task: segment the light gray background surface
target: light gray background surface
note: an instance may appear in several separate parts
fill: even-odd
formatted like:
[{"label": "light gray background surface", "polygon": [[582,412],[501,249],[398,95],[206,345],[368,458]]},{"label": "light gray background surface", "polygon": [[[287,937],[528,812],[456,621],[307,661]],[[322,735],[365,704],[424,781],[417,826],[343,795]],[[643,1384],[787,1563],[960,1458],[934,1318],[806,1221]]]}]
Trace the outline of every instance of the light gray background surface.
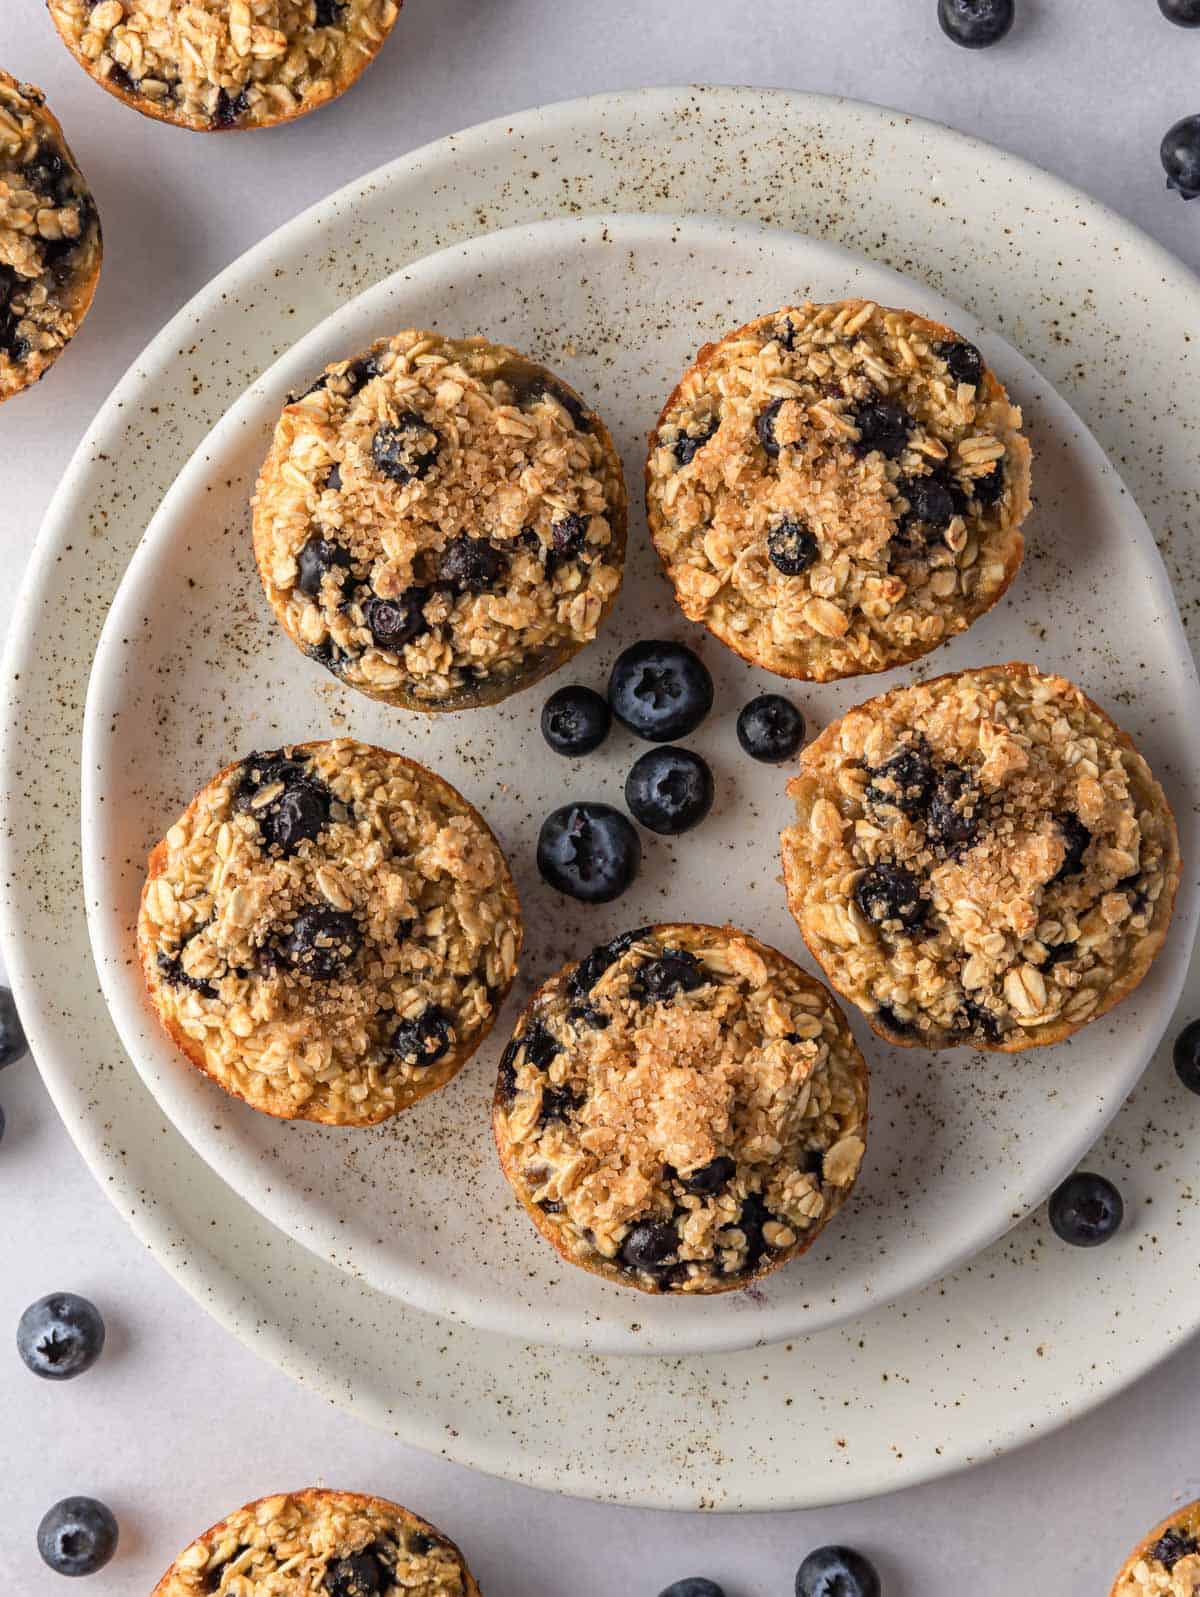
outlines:
[{"label": "light gray background surface", "polygon": [[[695,1572],[722,1580],[730,1597],[788,1597],[799,1558],[824,1540],[852,1540],[878,1559],[888,1597],[1008,1597],[1017,1592],[1103,1597],[1127,1546],[1177,1502],[1200,1494],[1200,1403],[1194,1346],[1100,1413],[1025,1451],[947,1482],[839,1510],[760,1517],[683,1517],[577,1504],[496,1482],[404,1449],[295,1386],[210,1322],[137,1244],[81,1164],[27,1061],[0,1077],[9,1130],[0,1151],[0,1590],[27,1597],[66,1589],[37,1561],[33,1535],[41,1512],[61,1495],[87,1491],[108,1500],[123,1526],[119,1558],[85,1587],[90,1597],[141,1597],[189,1537],[230,1508],[263,1492],[321,1481],[388,1494],[427,1514],[463,1544],[488,1597],[603,1597],[617,1590],[651,1597],[672,1579]],[[0,412],[0,624],[8,621],[17,577],[59,474],[98,405],[143,345],[187,298],[252,242],[333,188],[409,148],[490,116],[597,90],[693,80],[738,81],[842,93],[909,110],[978,134],[1054,170],[1136,221],[1195,268],[1200,266],[1200,212],[1164,192],[1156,150],[1167,125],[1200,107],[1200,35],[1167,26],[1152,0],[1019,0],[1020,27],[1002,47],[975,55],[951,47],[936,30],[934,0],[411,0],[393,39],[356,91],[314,118],[275,132],[207,140],[140,119],[95,88],[58,43],[40,0],[0,0],[0,66],[45,87],[99,199],[107,238],[104,276],[91,318],[56,373]],[[40,1383],[22,1369],[9,1341],[22,1307],[49,1289],[79,1289],[103,1306],[110,1346],[95,1371],[69,1386]]]}]

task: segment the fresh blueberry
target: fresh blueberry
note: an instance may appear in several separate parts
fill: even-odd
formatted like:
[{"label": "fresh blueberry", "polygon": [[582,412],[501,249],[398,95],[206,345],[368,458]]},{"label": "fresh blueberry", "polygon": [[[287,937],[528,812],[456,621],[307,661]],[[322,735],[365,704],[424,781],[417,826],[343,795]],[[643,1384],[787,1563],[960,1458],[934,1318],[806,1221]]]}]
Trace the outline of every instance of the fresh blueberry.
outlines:
[{"label": "fresh blueberry", "polygon": [[673,446],[673,451],[680,467],[690,464],[698,452],[718,430],[719,420],[714,416],[693,424],[693,432],[680,432]]},{"label": "fresh blueberry", "polygon": [[410,411],[401,414],[395,425],[384,424],[373,435],[371,450],[375,465],[382,474],[399,485],[425,477],[438,454],[439,438],[421,414]]},{"label": "fresh blueberry", "polygon": [[1192,28],[1200,27],[1200,0],[1158,0],[1160,11],[1167,20],[1181,27]]},{"label": "fresh blueberry", "polygon": [[351,557],[346,549],[335,542],[319,536],[314,536],[305,543],[297,557],[298,576],[296,586],[309,597],[318,597],[326,574],[335,570],[341,572],[340,579],[343,595],[350,577]]},{"label": "fresh blueberry", "polygon": [[780,410],[786,401],[784,398],[776,398],[761,412],[756,421],[756,430],[759,441],[765,453],[772,459],[779,457],[782,447],[776,435],[776,425]]},{"label": "fresh blueberry", "polygon": [[1168,130],[1161,143],[1160,156],[1167,178],[1167,188],[1178,192],[1184,200],[1190,200],[1200,195],[1200,114],[1194,114],[1179,120]]},{"label": "fresh blueberry", "polygon": [[781,695],[769,693],[760,695],[748,702],[739,713],[736,725],[737,738],[743,751],[752,758],[764,763],[777,764],[792,758],[804,741],[806,726],[804,717],[792,703]]},{"label": "fresh blueberry", "polygon": [[617,898],[631,885],[640,867],[641,845],[638,834],[628,819],[613,807],[596,801],[563,805],[548,816],[540,829],[536,859],[541,875],[553,889],[587,903],[607,903]]},{"label": "fresh blueberry", "polygon": [[700,823],[710,811],[714,796],[714,783],[711,770],[704,758],[689,750],[673,747],[660,747],[648,751],[638,758],[629,772],[625,787],[626,802],[633,817],[648,829],[660,834],[679,835]]},{"label": "fresh blueberry", "polygon": [[659,1220],[647,1220],[634,1223],[620,1248],[620,1259],[628,1269],[656,1275],[660,1273],[677,1249],[679,1239],[673,1224]]},{"label": "fresh blueberry", "polygon": [[944,532],[956,512],[954,497],[947,485],[935,476],[929,475],[903,481],[899,486],[910,506],[903,519],[905,529],[917,524],[933,532]]},{"label": "fresh blueberry", "polygon": [[663,640],[648,640],[634,644],[622,652],[613,666],[608,687],[608,700],[617,719],[636,735],[650,741],[664,743],[689,735],[699,726],[712,708],[714,693],[712,677],[698,656],[686,646]]},{"label": "fresh blueberry", "polygon": [[997,43],[1005,37],[1012,27],[1015,16],[1015,0],[938,0],[938,18],[942,31],[955,43],[970,49],[982,49]]},{"label": "fresh blueberry", "polygon": [[1175,1040],[1173,1051],[1174,1067],[1180,1081],[1189,1091],[1200,1094],[1200,1019],[1187,1024]]},{"label": "fresh blueberry", "polygon": [[892,807],[909,816],[921,814],[928,805],[935,781],[935,775],[927,747],[920,741],[906,747],[879,767],[868,771],[869,781],[863,794],[867,802],[876,807]]},{"label": "fresh blueberry", "polygon": [[1092,833],[1073,812],[1065,812],[1054,817],[1063,836],[1065,852],[1063,861],[1052,881],[1058,882],[1081,872],[1084,855],[1092,839]]},{"label": "fresh blueberry", "polygon": [[24,1311],[17,1327],[17,1347],[21,1358],[32,1373],[48,1380],[61,1381],[71,1379],[91,1368],[101,1354],[105,1339],[105,1325],[100,1313],[89,1300],[73,1293],[55,1293],[37,1300]]},{"label": "fresh blueberry", "polygon": [[735,1159],[721,1154],[705,1165],[677,1178],[687,1193],[697,1196],[711,1196],[723,1191],[736,1172]]},{"label": "fresh blueberry", "polygon": [[853,1549],[842,1546],[825,1546],[815,1550],[805,1558],[797,1573],[795,1585],[796,1597],[881,1597],[882,1587],[878,1572],[866,1557]]},{"label": "fresh blueberry", "polygon": [[944,341],[934,345],[935,352],[946,362],[949,373],[957,383],[978,385],[984,368],[981,353],[974,345],[964,341]]},{"label": "fresh blueberry", "polygon": [[380,1597],[392,1588],[391,1569],[382,1556],[383,1547],[373,1544],[361,1551],[335,1560],[328,1565],[324,1579],[324,1587],[327,1597]]},{"label": "fresh blueberry", "polygon": [[362,938],[355,917],[351,912],[336,911],[323,905],[310,905],[300,910],[282,947],[283,957],[293,969],[318,981],[332,980],[342,974],[360,950]]},{"label": "fresh blueberry", "polygon": [[425,1068],[441,1060],[450,1050],[454,1041],[454,1030],[450,1019],[440,1007],[431,1004],[419,1016],[401,1021],[393,1031],[388,1043],[388,1054],[396,1061],[417,1068]]},{"label": "fresh blueberry", "polygon": [[924,919],[926,907],[916,877],[904,867],[881,862],[865,871],[854,890],[855,899],[864,917],[874,925],[889,927],[896,923],[900,932],[910,934],[920,929]]},{"label": "fresh blueberry", "polygon": [[687,1577],[671,1584],[660,1593],[658,1597],[725,1597],[724,1589],[715,1582],[703,1577]]},{"label": "fresh blueberry", "polygon": [[798,575],[809,569],[820,557],[820,546],[816,537],[802,521],[795,517],[785,516],[769,528],[766,541],[768,557],[772,565],[782,573],[789,576]]},{"label": "fresh blueberry", "polygon": [[632,995],[643,1002],[658,1003],[666,1002],[680,992],[692,992],[708,984],[709,978],[696,956],[685,950],[664,949],[659,956],[644,963],[638,970],[631,986]]},{"label": "fresh blueberry", "polygon": [[423,607],[429,596],[428,588],[416,586],[409,588],[396,600],[373,597],[367,600],[363,607],[364,618],[376,644],[385,649],[395,651],[407,643],[429,631],[429,624],[424,615]]},{"label": "fresh blueberry", "polygon": [[439,569],[440,579],[458,592],[480,593],[495,586],[507,568],[507,556],[485,539],[474,538],[464,534],[450,540],[442,554]]},{"label": "fresh blueberry", "polygon": [[912,424],[911,419],[897,406],[886,400],[865,400],[853,406],[850,412],[850,419],[859,430],[860,437],[855,447],[858,454],[864,456],[876,450],[888,458],[897,458],[904,450]]},{"label": "fresh blueberry", "polygon": [[1121,1226],[1124,1214],[1124,1203],[1119,1191],[1109,1180],[1095,1173],[1079,1172],[1068,1178],[1050,1197],[1048,1209],[1050,1224],[1060,1239],[1075,1246],[1092,1247],[1108,1241]]},{"label": "fresh blueberry", "polygon": [[541,714],[541,731],[546,742],[553,751],[565,757],[579,757],[594,751],[607,737],[611,724],[611,712],[608,702],[598,693],[587,687],[572,685],[557,690],[547,699]]},{"label": "fresh blueberry", "polygon": [[23,1058],[28,1051],[28,1043],[10,988],[0,986],[0,1070]]},{"label": "fresh blueberry", "polygon": [[54,1572],[67,1576],[83,1576],[95,1573],[108,1563],[117,1547],[118,1529],[116,1519],[107,1507],[95,1499],[83,1496],[65,1498],[48,1510],[37,1528],[37,1546],[42,1559]]}]

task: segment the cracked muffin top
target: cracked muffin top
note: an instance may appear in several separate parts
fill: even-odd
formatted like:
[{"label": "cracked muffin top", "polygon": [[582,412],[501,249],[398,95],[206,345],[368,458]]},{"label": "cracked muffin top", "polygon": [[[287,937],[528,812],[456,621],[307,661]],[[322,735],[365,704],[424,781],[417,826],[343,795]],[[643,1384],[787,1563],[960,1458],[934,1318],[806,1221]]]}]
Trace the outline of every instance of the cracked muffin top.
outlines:
[{"label": "cracked muffin top", "polygon": [[515,974],[521,936],[519,905],[505,857],[482,819],[449,784],[419,765],[383,750],[344,739],[255,754],[222,772],[202,790],[152,854],[138,922],[139,951],[151,998],[169,1033],[190,1059],[229,1093],[274,1116],[348,1125],[368,1125],[392,1116],[448,1082],[488,1033]]},{"label": "cracked muffin top", "polygon": [[504,1171],[538,1228],[566,1259],[614,1281],[652,1292],[711,1293],[741,1287],[804,1251],[848,1196],[864,1156],[867,1068],[834,1001],[824,987],[776,951],[734,928],[684,924],[646,928],[623,935],[560,971],[535,995],[500,1063],[493,1124]]},{"label": "cracked muffin top", "polygon": [[91,193],[40,90],[0,71],[0,403],[41,377],[76,333],[91,304],[101,266],[102,244],[98,215]]},{"label": "cracked muffin top", "polygon": [[1112,1597],[1196,1597],[1200,1590],[1200,1503],[1193,1503],[1181,1509],[1153,1531],[1128,1560],[1113,1588]]},{"label": "cracked muffin top", "polygon": [[1127,737],[1074,684],[1024,663],[961,672],[883,694],[835,721],[805,750],[790,790],[798,821],[782,835],[788,901],[808,945],[838,992],[857,1003],[880,1034],[897,1043],[935,1048],[963,1044],[1008,1051],[1058,1041],[1113,1006],[1139,983],[1165,939],[1180,871],[1176,826],[1163,791]]},{"label": "cracked muffin top", "polygon": [[821,681],[879,671],[917,658],[966,627],[999,599],[1017,571],[1024,547],[1019,528],[1029,508],[1029,450],[1017,411],[975,347],[949,329],[909,312],[853,300],[788,308],[757,320],[704,348],[667,403],[651,438],[647,467],[647,503],[651,532],[682,609],[745,659],[784,676]]},{"label": "cracked muffin top", "polygon": [[398,18],[401,0],[48,0],[51,17],[68,47],[93,78],[115,96],[146,115],[200,132],[262,127],[293,119],[317,108],[349,88],[374,57]]},{"label": "cracked muffin top", "polygon": [[554,669],[595,636],[621,584],[627,507],[620,463],[604,425],[563,382],[511,349],[476,338],[458,340],[408,330],[374,345],[365,357],[330,366],[308,393],[286,405],[254,501],[254,549],[269,601],[291,639],[344,682],[384,701],[427,712],[493,703]]},{"label": "cracked muffin top", "polygon": [[154,1597],[478,1597],[478,1588],[457,1547],[432,1526],[400,1506],[379,1498],[319,1488],[265,1498],[238,1510],[193,1542],[176,1560],[155,1589]]}]

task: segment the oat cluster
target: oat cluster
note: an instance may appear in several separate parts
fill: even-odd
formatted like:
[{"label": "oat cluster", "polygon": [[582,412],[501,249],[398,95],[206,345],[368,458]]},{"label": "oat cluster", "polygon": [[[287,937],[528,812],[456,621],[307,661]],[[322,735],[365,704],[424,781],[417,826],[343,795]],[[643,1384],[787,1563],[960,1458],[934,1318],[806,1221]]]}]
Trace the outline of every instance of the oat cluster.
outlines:
[{"label": "oat cluster", "polygon": [[1200,1504],[1191,1504],[1156,1529],[1129,1561],[1113,1588],[1112,1597],[1196,1597],[1200,1590]]},{"label": "oat cluster", "polygon": [[542,988],[522,1018],[501,1065],[493,1119],[505,1172],[537,1225],[567,1259],[619,1281],[650,1291],[705,1293],[737,1287],[803,1251],[845,1199],[865,1153],[866,1067],[828,991],[783,956],[733,928],[671,924],[627,934],[567,967]]},{"label": "oat cluster", "polygon": [[793,307],[757,320],[703,351],[668,402],[651,441],[647,469],[647,501],[652,534],[683,611],[748,660],[783,675],[821,681],[880,670],[915,659],[967,626],[998,600],[1017,570],[1024,545],[1018,529],[1029,507],[1029,448],[1020,430],[1022,418],[973,346],[925,318],[859,301]]},{"label": "oat cluster", "polygon": [[67,44],[96,80],[147,114],[201,131],[263,126],[305,114],[343,92],[373,58],[399,16],[400,0],[48,0],[51,16]]},{"label": "oat cluster", "polygon": [[139,948],[151,996],[170,1033],[189,1056],[228,1091],[270,1114],[337,1124],[368,1124],[387,1118],[449,1081],[486,1034],[515,974],[521,934],[518,902],[505,858],[483,821],[450,786],[423,767],[385,751],[344,739],[253,755],[204,787],[152,856],[138,924]]},{"label": "oat cluster", "polygon": [[961,1043],[1012,1050],[1059,1039],[1112,1006],[1141,980],[1165,937],[1179,875],[1178,838],[1169,805],[1148,767],[1119,729],[1071,683],[1021,664],[963,672],[887,693],[835,721],[805,752],[790,788],[798,820],[782,837],[789,902],[807,943],[837,990],[860,1006],[884,1036],[935,1048]]},{"label": "oat cluster", "polygon": [[619,459],[602,424],[563,383],[513,351],[478,338],[455,340],[410,330],[375,345],[366,357],[330,367],[312,390],[285,408],[255,494],[255,550],[268,598],[290,637],[343,681],[371,695],[412,708],[435,710],[495,701],[551,670],[595,636],[620,584],[625,544],[625,496]]}]

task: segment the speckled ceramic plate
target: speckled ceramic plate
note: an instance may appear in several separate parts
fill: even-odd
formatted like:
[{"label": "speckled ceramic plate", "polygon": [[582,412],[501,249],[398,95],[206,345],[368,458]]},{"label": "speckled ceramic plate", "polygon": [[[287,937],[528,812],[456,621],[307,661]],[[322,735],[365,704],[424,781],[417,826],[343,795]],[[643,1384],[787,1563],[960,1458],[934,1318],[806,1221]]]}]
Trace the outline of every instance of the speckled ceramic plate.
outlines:
[{"label": "speckled ceramic plate", "polygon": [[[717,677],[717,710],[695,740],[716,770],[720,802],[704,826],[680,841],[646,839],[645,867],[633,890],[604,910],[573,905],[547,890],[532,865],[543,814],[574,796],[621,802],[624,776],[642,746],[618,731],[589,761],[563,762],[538,736],[541,687],[491,709],[432,719],[380,706],[340,685],[281,635],[260,593],[247,530],[247,503],[281,403],[325,365],[404,325],[486,333],[560,369],[609,422],[636,498],[648,429],[698,345],[783,302],[858,295],[923,311],[977,341],[1026,415],[1035,457],[1038,501],[1024,576],[1002,606],[923,665],[926,672],[1023,657],[1066,673],[1114,708],[1162,777],[1184,825],[1183,852],[1195,854],[1200,747],[1188,736],[1200,694],[1162,563],[1140,512],[1080,422],[1020,355],[935,294],[835,245],[744,224],[615,216],[525,225],[451,247],[391,276],[314,329],[231,408],[174,483],[123,579],[96,654],[84,725],[84,878],[100,977],[126,1048],[172,1122],[230,1185],[280,1228],[350,1273],[421,1308],[491,1331],[606,1352],[717,1351],[814,1332],[935,1279],[1003,1233],[1049,1191],[1093,1142],[1142,1071],[1175,1006],[1194,929],[1197,896],[1184,888],[1167,950],[1135,998],[1064,1046],[1020,1058],[892,1052],[865,1030],[875,1109],[866,1172],[855,1197],[807,1256],[747,1292],[710,1298],[642,1297],[565,1264],[539,1239],[502,1178],[490,1136],[490,1101],[505,1023],[449,1087],[391,1123],[367,1132],[278,1123],[227,1097],[190,1067],[154,1022],[130,948],[146,853],[210,773],[252,749],[346,732],[430,763],[481,806],[514,860],[528,927],[522,990],[623,928],[660,920],[732,921],[807,961],[778,884],[778,832],[791,818],[784,773],[741,757],[732,726],[739,706],[769,682],[678,615],[635,504],[628,575],[612,624],[566,675],[602,687],[614,652],[640,636],[688,636]],[[909,673],[793,691],[816,726]],[[1145,643],[1136,662],[1123,646],[1131,628]]]},{"label": "speckled ceramic plate", "polygon": [[[1095,1253],[1059,1246],[1039,1215],[938,1284],[819,1335],[735,1354],[630,1360],[521,1345],[412,1310],[299,1246],[232,1191],[173,1128],[123,1051],[97,988],[83,912],[78,781],[83,695],[98,635],[127,561],[172,480],[235,396],[291,343],[311,325],[407,261],[504,225],[582,211],[683,211],[760,220],[841,242],[956,298],[1028,355],[1089,423],[1144,509],[1191,615],[1197,598],[1194,448],[1200,343],[1179,336],[1200,314],[1196,280],[1158,247],[1077,191],[981,143],[895,113],[816,96],[739,90],[651,90],[532,111],[437,143],[340,192],[239,261],[165,329],[117,388],[84,442],[49,512],[11,633],[0,754],[5,822],[0,837],[5,955],[48,1089],[100,1183],[175,1279],[226,1326],[308,1386],[406,1440],[475,1466],[559,1491],[646,1505],[740,1509],[812,1505],[890,1490],[994,1455],[1080,1414],[1175,1349],[1200,1324],[1200,1210],[1194,1175],[1200,1104],[1173,1081],[1166,1043],[1088,1162],[1117,1176],[1129,1205],[1124,1233]],[[1200,1013],[1200,980],[1193,965],[1184,1005]]]}]

